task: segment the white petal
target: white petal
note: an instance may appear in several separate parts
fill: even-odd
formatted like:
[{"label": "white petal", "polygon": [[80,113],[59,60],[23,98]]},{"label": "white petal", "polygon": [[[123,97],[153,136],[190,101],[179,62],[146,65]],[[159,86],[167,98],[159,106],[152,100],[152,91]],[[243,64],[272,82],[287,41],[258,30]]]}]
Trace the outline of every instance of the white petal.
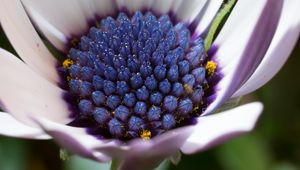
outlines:
[{"label": "white petal", "polygon": [[116,143],[107,141],[103,141],[91,135],[87,134],[84,128],[77,128],[61,124],[56,123],[42,118],[37,117],[33,119],[60,145],[74,154],[78,154],[78,155],[102,162],[107,162],[111,160],[111,158],[100,152],[94,149],[96,147],[104,149],[109,148],[119,147],[120,146]]},{"label": "white petal", "polygon": [[165,1],[165,0],[164,1],[160,0],[154,0],[151,8],[156,12],[160,14],[168,14],[166,13],[170,12],[171,8],[172,8],[174,1],[175,0],[169,0]]},{"label": "white petal", "polygon": [[3,29],[11,43],[16,51],[25,62],[32,68],[37,72],[53,82],[58,82],[58,76],[55,68],[56,62],[55,58],[53,56],[46,47],[35,30],[26,14],[22,5],[19,0],[2,0],[0,7],[0,21]]},{"label": "white petal", "polygon": [[[95,150],[103,152],[107,155],[117,158],[122,158],[126,163],[132,157],[139,157],[146,160],[149,159],[153,159],[153,157],[166,157],[170,156],[178,151],[180,147],[192,133],[193,131],[193,126],[186,126],[186,127],[174,129],[160,135],[152,138],[151,140],[135,139],[126,144],[122,144],[117,148],[112,148],[114,147],[104,149],[103,147],[94,147]],[[143,155],[146,151],[148,155]],[[137,159],[139,158],[134,158]]]},{"label": "white petal", "polygon": [[[61,1],[50,1],[45,4],[43,2],[32,0],[22,0],[25,6],[27,11],[32,19],[39,29],[56,48],[62,51],[66,51],[68,47],[68,40],[88,30],[88,22],[94,22],[96,16],[105,16],[109,14],[113,14],[115,11],[115,6],[113,1],[107,0],[98,1],[92,0],[75,0],[71,2],[67,0]],[[57,12],[53,12],[53,10],[51,10],[57,6],[61,6],[61,8],[54,11],[61,10]]]},{"label": "white petal", "polygon": [[[79,6],[81,10],[84,15],[86,20],[92,20],[94,19],[96,14],[97,14],[96,11],[96,7],[94,1],[95,0],[88,0],[90,1],[82,0],[72,0],[72,3],[78,3]],[[103,5],[105,1],[106,4],[105,0],[102,0]]]},{"label": "white petal", "polygon": [[228,111],[198,118],[198,122],[196,126],[193,134],[188,138],[186,142],[181,148],[183,153],[189,154],[205,150],[213,146],[221,143],[229,139],[246,132],[251,131],[254,127],[257,120],[262,111],[263,107],[261,103],[255,102],[238,107]]},{"label": "white petal", "polygon": [[125,154],[122,164],[120,169],[125,170],[129,169],[132,170],[137,170],[142,169],[149,170],[153,169],[163,160],[179,151],[180,148],[193,131],[192,125],[187,127],[179,128],[171,130],[152,139],[148,141],[144,141],[140,139],[136,139],[129,143],[129,150]]},{"label": "white petal", "polygon": [[240,96],[251,92],[257,89],[263,85],[271,79],[280,69],[286,61],[291,53],[299,37],[300,29],[300,15],[298,15],[299,10],[300,2],[299,0],[291,0],[287,1],[284,1],[283,11],[280,19],[279,24],[271,44],[264,58],[257,69],[256,69],[254,73],[250,78],[233,96]]},{"label": "white petal", "polygon": [[[171,0],[165,1],[157,0],[153,0],[152,7],[151,5],[151,10],[152,10],[158,14],[166,14],[171,13],[176,15],[176,13],[179,9],[183,1],[184,0]],[[186,0],[188,1],[190,0]]]},{"label": "white petal", "polygon": [[149,9],[151,6],[153,2],[153,0],[116,0],[117,6],[118,4],[119,9],[126,8],[130,13],[134,13],[135,11],[145,9]]},{"label": "white petal", "polygon": [[[111,0],[93,0],[94,3],[95,13],[100,16],[106,16],[110,14],[114,14],[115,11],[116,13],[116,2]],[[86,2],[86,0],[82,0],[85,2]]]},{"label": "white petal", "polygon": [[[216,89],[215,95],[216,97],[214,101],[208,106],[203,115],[209,114],[231,97],[236,90],[250,77],[263,58],[270,44],[276,29],[282,7],[282,1],[263,0],[253,4],[251,1],[238,1],[227,21],[213,45],[217,47],[217,52],[212,56],[213,60],[217,61],[219,70],[224,76],[215,87]],[[251,13],[247,12],[251,9]],[[244,15],[245,12],[249,15]],[[247,7],[247,11],[243,11],[246,9]]]},{"label": "white petal", "polygon": [[[29,14],[39,14],[40,18],[44,18],[47,22],[52,24],[54,28],[55,28],[65,35],[66,37],[70,38],[75,35],[85,32],[88,28],[88,17],[90,17],[82,8],[82,7],[78,0],[74,1],[64,0],[53,0],[49,1],[31,0],[22,0],[25,7]],[[32,16],[32,19],[37,19],[36,17]],[[44,26],[39,26],[39,28],[44,28]],[[42,24],[37,21],[36,24]],[[31,10],[35,10],[32,13]]]},{"label": "white petal", "polygon": [[185,0],[173,0],[173,3],[170,11],[168,12],[171,12],[175,14],[176,14],[180,7],[182,3],[184,3]]},{"label": "white petal", "polygon": [[1,135],[18,138],[31,139],[42,139],[40,140],[46,139],[50,139],[51,137],[44,133],[41,129],[28,126],[18,121],[10,115],[8,113],[0,112],[0,135]]},{"label": "white petal", "polygon": [[48,40],[58,49],[62,51],[66,51],[67,46],[66,45],[68,42],[68,38],[59,30],[50,23],[42,16],[38,13],[32,8],[29,10],[27,10],[33,20],[39,29]]},{"label": "white petal", "polygon": [[189,24],[193,22],[196,17],[202,13],[200,13],[208,1],[206,0],[200,0],[202,1],[196,0],[184,0],[180,5],[177,10],[178,11],[174,11],[176,16],[179,20]]},{"label": "white petal", "polygon": [[199,21],[195,32],[197,34],[193,36],[197,36],[200,35],[206,31],[207,31],[208,27],[211,23],[214,17],[215,17],[223,2],[223,0],[210,0],[205,4],[204,8],[201,12],[201,15],[197,16],[199,17]]},{"label": "white petal", "polygon": [[[217,54],[215,55],[218,61],[223,67],[227,66],[231,62],[235,62],[239,55],[239,53],[242,53],[245,47],[252,35],[252,32],[254,32],[257,25],[257,23],[260,19],[261,15],[266,15],[263,12],[268,0],[263,0],[257,3],[254,3],[250,1],[238,1],[225,25],[223,27],[220,33],[214,42],[213,45],[220,47],[217,52],[221,54],[219,55]],[[227,50],[224,53],[223,50]],[[248,11],[251,10],[251,13]]]},{"label": "white petal", "polygon": [[27,124],[34,125],[30,117],[39,116],[47,118],[61,123],[65,123],[69,122],[68,116],[69,114],[68,108],[66,102],[62,99],[63,91],[55,85],[47,81],[33,71],[25,64],[7,51],[0,49],[0,64],[1,62],[0,73],[1,80],[0,89],[0,100],[3,106],[3,110],[11,114],[20,121]]}]

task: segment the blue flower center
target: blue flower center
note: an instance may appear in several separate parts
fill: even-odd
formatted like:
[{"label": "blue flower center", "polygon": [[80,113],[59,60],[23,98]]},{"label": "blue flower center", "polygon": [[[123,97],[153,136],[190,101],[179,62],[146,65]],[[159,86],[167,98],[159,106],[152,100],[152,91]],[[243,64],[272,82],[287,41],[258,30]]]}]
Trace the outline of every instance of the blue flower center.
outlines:
[{"label": "blue flower center", "polygon": [[64,78],[68,85],[68,91],[73,100],[73,107],[77,110],[72,125],[87,119],[91,123],[78,123],[82,126],[92,129],[93,134],[105,138],[114,138],[125,140],[141,137],[147,139],[160,134],[168,130],[181,126],[200,114],[205,104],[203,98],[207,83],[206,55],[202,38],[191,39],[190,30],[182,23],[173,24],[168,16],[164,15],[158,18],[149,12],[145,14],[137,11],[130,19],[125,13],[120,13],[117,18],[108,17],[101,20],[99,27],[92,27],[87,35],[82,36],[77,47],[71,48],[66,59],[61,66],[67,73]]}]

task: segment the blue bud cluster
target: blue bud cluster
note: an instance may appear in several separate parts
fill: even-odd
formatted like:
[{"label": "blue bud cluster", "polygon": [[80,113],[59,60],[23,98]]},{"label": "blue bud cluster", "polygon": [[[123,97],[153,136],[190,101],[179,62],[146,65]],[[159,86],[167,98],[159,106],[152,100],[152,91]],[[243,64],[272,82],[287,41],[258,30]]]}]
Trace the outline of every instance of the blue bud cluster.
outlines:
[{"label": "blue bud cluster", "polygon": [[117,18],[108,17],[102,20],[99,27],[92,27],[87,35],[81,37],[78,47],[70,49],[67,59],[73,64],[66,68],[68,74],[65,78],[68,82],[69,91],[72,96],[77,99],[77,107],[79,111],[75,118],[88,118],[94,121],[96,127],[101,129],[101,135],[108,134],[107,137],[122,139],[130,139],[139,137],[143,130],[150,131],[152,137],[160,134],[170,129],[180,126],[181,121],[189,119],[193,117],[193,110],[201,105],[204,92],[203,86],[206,82],[206,71],[204,65],[206,55],[204,49],[203,41],[200,37],[195,40],[191,39],[190,32],[186,26],[182,23],[173,24],[168,16],[164,15],[158,18],[151,13],[142,14],[141,12],[136,12],[130,19],[126,14],[120,13]]}]

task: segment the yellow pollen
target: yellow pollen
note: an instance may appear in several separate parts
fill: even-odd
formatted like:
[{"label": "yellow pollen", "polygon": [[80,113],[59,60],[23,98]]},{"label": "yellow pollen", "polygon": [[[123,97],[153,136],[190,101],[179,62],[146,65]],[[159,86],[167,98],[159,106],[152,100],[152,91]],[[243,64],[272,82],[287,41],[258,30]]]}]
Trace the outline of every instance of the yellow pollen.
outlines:
[{"label": "yellow pollen", "polygon": [[185,90],[187,93],[188,94],[192,94],[193,92],[193,90],[191,86],[187,84],[183,84],[185,85],[183,86]]},{"label": "yellow pollen", "polygon": [[150,140],[151,136],[151,131],[149,130],[143,130],[140,135],[141,138],[145,140]]},{"label": "yellow pollen", "polygon": [[73,78],[71,76],[67,76],[67,81],[69,81]]},{"label": "yellow pollen", "polygon": [[194,112],[198,110],[199,108],[199,106],[195,106],[192,111]]},{"label": "yellow pollen", "polygon": [[75,63],[70,59],[66,59],[65,61],[64,59],[63,66],[64,68],[68,68],[73,64]]},{"label": "yellow pollen", "polygon": [[180,118],[177,118],[176,122],[179,124],[180,123],[185,120],[184,119],[183,117],[178,117]]},{"label": "yellow pollen", "polygon": [[217,63],[213,61],[208,61],[206,65],[207,74],[210,76],[212,76],[215,72],[217,67]]}]

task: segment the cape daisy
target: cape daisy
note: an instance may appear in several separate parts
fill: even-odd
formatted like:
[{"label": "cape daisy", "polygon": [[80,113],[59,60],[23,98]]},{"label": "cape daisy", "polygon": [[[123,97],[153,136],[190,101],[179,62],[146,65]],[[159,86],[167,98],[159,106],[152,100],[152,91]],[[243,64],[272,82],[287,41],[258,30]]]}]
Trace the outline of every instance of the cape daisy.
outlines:
[{"label": "cape daisy", "polygon": [[[14,137],[36,139],[53,139],[62,146],[73,153],[102,162],[106,162],[115,159],[120,160],[120,169],[151,169],[164,159],[179,151],[189,154],[201,151],[235,136],[252,129],[263,107],[259,102],[252,103],[219,113],[210,115],[227,101],[254,91],[273,77],[285,62],[298,38],[300,27],[300,17],[295,14],[300,3],[296,0],[282,1],[263,0],[255,3],[251,1],[237,1],[225,24],[215,39],[211,42],[216,27],[213,21],[218,19],[218,12],[224,1],[170,0],[171,1],[145,0],[96,0],[90,1],[78,0],[74,1],[60,0],[47,1],[29,0],[1,0],[0,13],[0,21],[4,31],[22,61],[5,50],[0,49],[0,74],[1,80],[0,97],[1,109],[5,111],[0,114],[0,134]],[[59,52],[60,59],[55,58],[46,45],[48,40]],[[39,35],[45,36],[46,42]]]}]

